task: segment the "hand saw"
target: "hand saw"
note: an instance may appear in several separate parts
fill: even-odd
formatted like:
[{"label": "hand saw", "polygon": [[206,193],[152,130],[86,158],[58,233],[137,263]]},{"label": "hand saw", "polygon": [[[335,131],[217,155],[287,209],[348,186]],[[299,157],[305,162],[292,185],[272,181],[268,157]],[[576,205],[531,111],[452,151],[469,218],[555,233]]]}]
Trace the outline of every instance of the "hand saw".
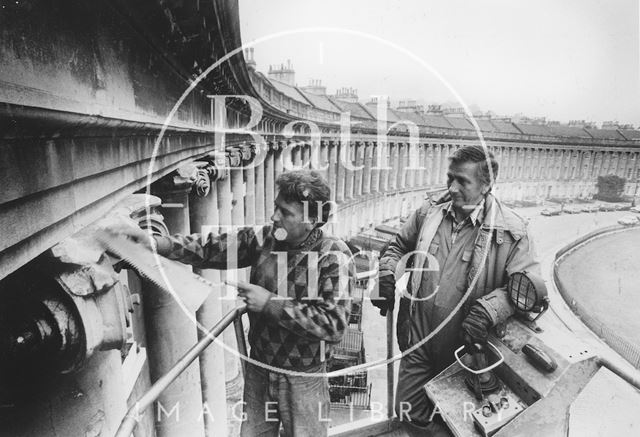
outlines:
[{"label": "hand saw", "polygon": [[155,254],[145,247],[130,240],[123,236],[110,233],[104,230],[97,230],[95,234],[97,240],[104,245],[105,249],[121,258],[144,277],[165,291],[170,293],[193,314],[202,304],[216,285],[200,276],[193,273],[184,265]]}]

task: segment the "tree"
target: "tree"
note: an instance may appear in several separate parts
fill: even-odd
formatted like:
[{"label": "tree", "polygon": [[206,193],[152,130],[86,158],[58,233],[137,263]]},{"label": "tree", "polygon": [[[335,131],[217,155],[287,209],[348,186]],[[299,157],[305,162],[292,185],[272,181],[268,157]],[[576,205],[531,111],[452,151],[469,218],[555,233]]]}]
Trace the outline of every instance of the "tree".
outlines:
[{"label": "tree", "polygon": [[604,176],[599,176],[596,186],[598,191],[594,198],[605,201],[615,202],[622,200],[622,195],[626,183],[626,179],[615,175],[608,175]]}]

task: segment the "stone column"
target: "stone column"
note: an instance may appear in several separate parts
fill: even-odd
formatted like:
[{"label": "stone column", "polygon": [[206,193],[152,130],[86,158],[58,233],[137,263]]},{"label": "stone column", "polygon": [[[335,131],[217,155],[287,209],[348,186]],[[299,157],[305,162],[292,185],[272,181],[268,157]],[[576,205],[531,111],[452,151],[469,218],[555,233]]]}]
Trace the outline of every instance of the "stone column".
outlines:
[{"label": "stone column", "polygon": [[265,223],[268,223],[274,211],[275,189],[275,184],[274,180],[275,174],[274,162],[275,150],[272,144],[265,159],[264,166],[264,177],[265,199]]},{"label": "stone column", "polygon": [[416,187],[418,178],[418,174],[419,168],[415,168],[421,166],[421,150],[419,143],[415,145],[408,144],[408,153],[406,161],[408,170],[407,183],[409,187]]},{"label": "stone column", "polygon": [[427,143],[427,166],[426,182],[428,186],[432,187],[435,183],[435,171],[436,173],[434,156],[435,154],[435,149],[434,145]]},{"label": "stone column", "polygon": [[607,170],[605,174],[606,175],[608,175],[614,173],[615,169],[615,152],[610,151],[607,153],[608,157],[608,163]]},{"label": "stone column", "polygon": [[[221,225],[221,232],[226,232],[232,224],[232,212],[233,196],[231,186],[230,172],[228,169],[225,176],[218,179],[216,183],[218,195],[217,199],[218,211],[219,225]],[[239,363],[235,354],[231,352],[225,351],[225,375],[228,382],[234,381],[239,375],[238,369]],[[236,346],[235,335],[233,335],[233,330],[228,329],[223,334],[222,338],[225,343],[234,349]],[[222,313],[230,311],[233,306],[233,301],[222,299]],[[233,163],[232,159],[238,159],[237,163],[240,159],[233,157],[233,153],[228,153],[225,166],[229,169]],[[226,278],[227,272],[221,270],[221,281]]]},{"label": "stone column", "polygon": [[446,176],[448,168],[448,159],[447,159],[450,153],[449,146],[447,145],[442,145],[441,163],[440,170],[440,176],[438,182],[438,184],[443,184],[446,182],[447,176]]},{"label": "stone column", "polygon": [[[147,336],[148,356],[151,381],[154,382],[166,373],[198,339],[196,324],[193,322],[194,314],[186,314],[171,294],[147,281],[143,281],[142,289],[144,305],[145,329]],[[160,395],[154,407],[154,412],[160,412],[164,417],[157,417],[155,423],[157,436],[162,437],[175,437],[187,435],[204,436],[204,424],[200,417],[202,413],[202,398],[199,362],[195,362]],[[188,194],[197,176],[196,165],[186,165],[152,185],[152,193],[160,197],[163,204],[162,213],[170,233],[190,234],[189,216],[189,201]],[[174,408],[179,411],[179,421],[175,415],[167,417]],[[180,284],[173,284],[176,289]]]},{"label": "stone column", "polygon": [[278,146],[275,153],[274,158],[275,179],[277,179],[280,174],[284,171],[284,155],[285,153],[284,148],[288,146],[285,142],[278,142]]},{"label": "stone column", "polygon": [[535,173],[534,177],[537,181],[541,179],[542,153],[542,149],[538,148],[536,148],[535,153]]},{"label": "stone column", "polygon": [[244,203],[244,224],[251,225],[256,225],[256,210],[255,205],[256,201],[255,180],[255,169],[250,165],[254,154],[249,146],[241,148],[241,165],[246,168],[239,170],[241,172],[244,185],[244,198],[243,196]]},{"label": "stone column", "polygon": [[416,170],[417,174],[416,182],[417,186],[423,187],[425,184],[425,173],[427,170],[427,151],[426,144],[420,144],[419,147],[420,165],[418,166],[423,168]]},{"label": "stone column", "polygon": [[516,177],[517,167],[518,149],[514,147],[510,151],[510,160],[509,171],[510,179],[513,181]]},{"label": "stone column", "polygon": [[580,177],[584,185],[584,182],[588,179],[590,175],[591,159],[592,153],[588,151],[586,151],[582,153],[582,161]]},{"label": "stone column", "polygon": [[609,171],[610,159],[610,153],[606,151],[602,151],[603,156],[602,165],[600,169],[600,175],[607,175]]},{"label": "stone column", "polygon": [[[216,435],[223,424],[227,424],[225,360],[225,349],[217,342],[205,350],[200,356],[199,360],[203,402],[205,406],[203,417],[207,437]],[[199,232],[203,233],[213,232],[219,235],[219,229],[215,228],[220,223],[219,219],[217,186],[214,181],[219,177],[225,177],[225,170],[218,168],[212,163],[207,163],[204,169],[206,173],[201,175],[201,185],[194,187],[190,196],[190,223],[192,232]],[[210,295],[196,313],[196,319],[201,326],[198,332],[198,339],[203,338],[204,334],[222,318],[222,286],[213,289]],[[200,275],[214,284],[220,284],[220,272],[216,270],[205,270],[193,269]]]},{"label": "stone column", "polygon": [[255,178],[255,224],[265,224],[269,218],[265,216],[265,204],[267,202],[267,190],[265,187],[265,172],[267,155],[264,161],[254,168]]},{"label": "stone column", "polygon": [[407,145],[402,143],[397,143],[397,153],[396,157],[397,161],[397,168],[396,175],[397,179],[396,186],[397,189],[402,189],[406,188],[407,177],[406,172],[406,167]]},{"label": "stone column", "polygon": [[503,183],[509,181],[509,163],[510,147],[505,147],[502,154],[501,169]]},{"label": "stone column", "polygon": [[[329,144],[325,141],[321,141],[320,143],[311,147],[315,147],[319,148],[319,154],[318,152],[319,159],[318,163],[314,165],[318,165],[319,171],[323,176],[328,183],[329,181],[329,170],[330,166],[329,159],[330,161],[329,152]],[[334,192],[334,187],[331,185],[331,191]],[[314,156],[314,152],[312,149],[312,156]]]},{"label": "stone column", "polygon": [[615,155],[616,155],[616,159],[615,174],[621,177],[624,177],[624,174],[620,174],[624,167],[622,161],[622,156],[621,152],[616,152]]},{"label": "stone column", "polygon": [[337,203],[343,203],[345,200],[346,172],[343,161],[348,159],[348,143],[347,145],[342,142],[335,143],[336,157],[337,161],[336,162],[336,196],[335,198]]},{"label": "stone column", "polygon": [[445,175],[447,171],[445,164],[444,166],[444,161],[446,154],[445,149],[445,144],[438,144],[438,175],[436,178],[436,185],[442,184],[445,180]]},{"label": "stone column", "polygon": [[301,156],[301,146],[291,143],[287,145],[288,150],[285,152],[284,165],[284,170],[301,169],[301,165],[302,161]]},{"label": "stone column", "polygon": [[398,153],[399,143],[390,143],[390,168],[388,182],[388,190],[398,190],[398,174],[399,166],[398,157]]},{"label": "stone column", "polygon": [[299,165],[304,168],[307,169],[312,169],[313,167],[311,163],[311,146],[308,144],[301,144],[300,149],[301,161]]},{"label": "stone column", "polygon": [[567,178],[567,167],[568,151],[563,149],[561,152],[560,167],[559,175],[559,179],[564,180],[568,179]]},{"label": "stone column", "polygon": [[371,170],[373,159],[373,148],[372,143],[368,142],[362,144],[365,149],[364,156],[363,184],[362,182],[362,195],[369,195],[372,191],[372,170]]},{"label": "stone column", "polygon": [[358,199],[362,195],[363,185],[363,175],[364,155],[364,144],[359,141],[354,142],[355,154],[355,167],[358,169],[353,172],[355,173],[354,177],[353,198]]},{"label": "stone column", "polygon": [[338,159],[338,145],[331,140],[327,145],[329,158],[328,159],[328,180],[331,190],[331,200],[337,203],[338,191],[338,170],[339,166]]},{"label": "stone column", "polygon": [[[344,197],[346,201],[353,199],[354,171],[345,167],[345,190]],[[351,169],[353,166],[355,156],[355,146],[352,142],[347,144],[343,144],[341,150],[344,154],[345,161],[351,164]]]},{"label": "stone column", "polygon": [[377,148],[378,147],[376,142],[368,143],[371,148],[371,155],[372,159],[371,162],[371,166],[370,173],[371,171],[371,176],[370,193],[376,193],[380,192],[381,176],[381,171],[372,167],[378,167],[377,154],[378,153]]},{"label": "stone column", "polygon": [[[376,161],[376,166],[381,167],[384,165],[391,167],[393,166],[393,162],[391,152],[391,145],[388,143],[378,143],[376,147],[382,149],[378,151],[384,159],[381,163]],[[379,192],[385,193],[391,189],[390,176],[391,168],[385,168],[380,170],[379,171]]]}]

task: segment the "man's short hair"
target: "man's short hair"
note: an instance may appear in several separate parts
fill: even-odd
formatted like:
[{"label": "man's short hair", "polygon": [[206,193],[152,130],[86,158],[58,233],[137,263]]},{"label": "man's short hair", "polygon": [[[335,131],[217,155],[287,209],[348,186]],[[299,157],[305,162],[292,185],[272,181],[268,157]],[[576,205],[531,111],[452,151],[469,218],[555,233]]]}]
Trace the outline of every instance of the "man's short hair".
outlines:
[{"label": "man's short hair", "polygon": [[318,219],[318,212],[320,206],[322,208],[321,219],[316,224],[321,225],[327,222],[332,211],[332,203],[330,200],[331,191],[329,185],[319,172],[312,170],[297,170],[282,173],[276,180],[276,185],[278,189],[278,193],[288,202],[292,202],[296,201],[302,203],[307,202],[308,208],[309,219]]},{"label": "man's short hair", "polygon": [[469,162],[476,163],[481,163],[478,167],[478,175],[482,183],[491,186],[492,184],[492,180],[487,161],[487,157],[491,165],[494,180],[497,178],[499,166],[492,152],[479,145],[468,145],[457,149],[449,158],[451,164],[458,165]]}]

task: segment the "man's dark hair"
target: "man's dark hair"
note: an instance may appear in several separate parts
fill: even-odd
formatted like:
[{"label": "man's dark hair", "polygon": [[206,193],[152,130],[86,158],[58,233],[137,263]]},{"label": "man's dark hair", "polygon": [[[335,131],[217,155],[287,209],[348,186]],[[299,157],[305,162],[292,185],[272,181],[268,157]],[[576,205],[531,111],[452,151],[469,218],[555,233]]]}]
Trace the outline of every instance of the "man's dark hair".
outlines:
[{"label": "man's dark hair", "polygon": [[288,202],[292,202],[296,201],[303,204],[307,202],[309,219],[318,219],[318,208],[322,206],[321,221],[317,221],[317,225],[321,225],[327,222],[332,211],[332,203],[330,199],[331,190],[328,184],[321,174],[316,171],[310,170],[298,170],[282,173],[276,180],[276,185],[278,189],[278,193]]},{"label": "man's dark hair", "polygon": [[492,152],[479,145],[468,145],[457,149],[449,158],[451,164],[458,165],[469,162],[476,163],[481,163],[478,167],[478,175],[482,183],[491,186],[492,184],[491,176],[487,161],[487,156],[491,165],[494,180],[497,178],[499,166]]}]

